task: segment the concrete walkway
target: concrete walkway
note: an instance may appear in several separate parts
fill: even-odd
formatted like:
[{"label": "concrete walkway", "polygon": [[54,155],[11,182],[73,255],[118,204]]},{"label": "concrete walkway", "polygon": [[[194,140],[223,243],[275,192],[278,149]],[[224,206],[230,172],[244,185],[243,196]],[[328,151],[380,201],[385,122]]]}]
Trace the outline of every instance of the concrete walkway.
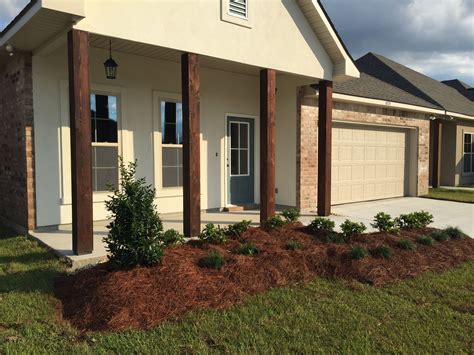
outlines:
[{"label": "concrete walkway", "polygon": [[[434,215],[434,227],[443,228],[449,226],[458,226],[467,234],[474,238],[474,204],[461,203],[420,198],[398,198],[392,199],[335,206],[332,207],[333,215],[329,218],[336,222],[337,230],[344,220],[348,219],[366,224],[369,232],[374,230],[369,226],[377,212],[385,212],[395,217],[403,213],[425,210]],[[72,230],[71,225],[60,226],[58,230],[50,231],[38,231],[30,232],[31,236],[49,248],[60,257],[65,258],[73,270],[79,268],[105,261],[107,257],[105,245],[102,240],[107,234],[107,221],[94,222],[94,253],[78,256],[72,254]],[[251,220],[254,226],[259,226],[259,210],[228,212],[201,212],[202,229],[206,223],[213,223],[223,227],[244,220]],[[165,229],[176,229],[182,233],[182,212],[172,214],[162,214],[161,218]],[[308,225],[316,215],[314,212],[301,215],[301,222]]]}]

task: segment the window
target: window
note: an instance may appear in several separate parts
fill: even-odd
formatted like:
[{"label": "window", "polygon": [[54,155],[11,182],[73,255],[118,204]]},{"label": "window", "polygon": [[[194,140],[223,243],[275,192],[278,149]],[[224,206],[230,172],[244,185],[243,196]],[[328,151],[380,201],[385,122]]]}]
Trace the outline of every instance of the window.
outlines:
[{"label": "window", "polygon": [[229,0],[229,15],[245,18],[247,18],[247,0]]},{"label": "window", "polygon": [[107,191],[109,183],[116,187],[118,184],[118,128],[117,123],[118,111],[118,98],[115,96],[91,94],[91,117],[92,139],[92,162],[93,184],[93,192],[100,192]]},{"label": "window", "polygon": [[245,176],[249,175],[249,123],[234,122],[230,122],[230,158],[231,176]]},{"label": "window", "polygon": [[162,188],[179,187],[183,186],[182,141],[182,104],[178,102],[162,101],[160,103],[162,135]]},{"label": "window", "polygon": [[469,174],[474,173],[474,133],[465,133],[464,136],[464,149],[463,162],[464,160],[463,167],[463,172]]}]

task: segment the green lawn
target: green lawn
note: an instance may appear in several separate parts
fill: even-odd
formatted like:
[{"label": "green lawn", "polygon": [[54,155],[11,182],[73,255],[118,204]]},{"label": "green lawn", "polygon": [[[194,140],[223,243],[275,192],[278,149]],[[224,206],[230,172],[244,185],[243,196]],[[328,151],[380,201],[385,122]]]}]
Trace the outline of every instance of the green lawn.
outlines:
[{"label": "green lawn", "polygon": [[414,280],[379,289],[353,282],[318,279],[304,286],[272,290],[262,295],[250,297],[242,304],[226,311],[210,310],[192,313],[175,322],[167,322],[158,327],[145,331],[130,331],[119,333],[99,333],[82,335],[56,318],[57,302],[52,294],[52,279],[64,271],[64,266],[35,243],[2,230],[0,236],[0,353],[32,353],[143,352],[147,353],[210,352],[276,352],[280,353],[337,352],[371,353],[376,352],[435,353],[472,353],[474,349],[474,262],[468,263],[457,269],[440,275],[426,274]]},{"label": "green lawn", "polygon": [[448,189],[438,188],[434,189],[432,187],[429,191],[428,195],[422,196],[425,197],[435,199],[454,201],[459,202],[474,203],[474,187],[470,190],[456,189]]}]

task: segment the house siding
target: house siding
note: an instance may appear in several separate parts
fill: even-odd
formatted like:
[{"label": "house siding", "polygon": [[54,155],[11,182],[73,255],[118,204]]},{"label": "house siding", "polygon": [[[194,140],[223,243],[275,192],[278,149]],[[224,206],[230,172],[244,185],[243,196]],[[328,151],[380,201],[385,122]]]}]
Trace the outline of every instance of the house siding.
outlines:
[{"label": "house siding", "polygon": [[[417,141],[416,196],[428,194],[430,129],[427,115],[419,113],[364,105],[360,104],[334,101],[333,120],[358,123],[393,126],[403,128],[415,128],[417,132]],[[304,91],[300,90],[298,96],[299,105],[297,119],[298,134],[297,149],[297,207],[303,211],[312,211],[316,210],[317,194],[317,165],[318,99],[313,97],[304,97]]]},{"label": "house siding", "polygon": [[35,207],[34,152],[33,96],[32,87],[32,58],[31,53],[17,51],[9,60],[5,67],[0,72],[0,185],[0,215],[4,223],[8,224],[16,229],[23,231],[34,229],[36,212]]}]

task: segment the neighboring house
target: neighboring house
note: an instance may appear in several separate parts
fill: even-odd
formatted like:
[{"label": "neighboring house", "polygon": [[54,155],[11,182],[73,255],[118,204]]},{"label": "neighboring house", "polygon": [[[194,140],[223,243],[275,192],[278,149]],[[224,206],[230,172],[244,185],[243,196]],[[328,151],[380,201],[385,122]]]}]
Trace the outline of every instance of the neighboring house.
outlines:
[{"label": "neighboring house", "polygon": [[[105,220],[106,183],[118,183],[118,155],[129,161],[138,160],[138,173],[157,189],[156,204],[160,213],[184,211],[184,232],[189,237],[200,232],[200,209],[222,208],[231,205],[260,203],[262,221],[274,214],[275,204],[295,206],[301,197],[301,184],[308,162],[296,152],[300,143],[300,120],[297,102],[302,87],[317,82],[321,83],[320,123],[331,127],[332,81],[359,77],[359,72],[319,2],[315,0],[273,0],[263,1],[229,0],[197,1],[166,1],[33,0],[0,35],[0,136],[0,216],[22,229],[51,228],[63,224],[73,223],[73,249],[76,254],[90,253],[92,249],[92,220]],[[321,148],[319,180],[326,183],[319,191],[319,214],[330,213],[330,175],[331,129],[318,131]],[[117,71],[115,80],[107,79],[103,62],[107,60],[109,78]]]},{"label": "neighboring house", "polygon": [[471,86],[464,82],[457,79],[452,80],[442,81],[442,83],[451,87],[455,89],[463,95],[472,101],[474,101],[474,90]]}]

